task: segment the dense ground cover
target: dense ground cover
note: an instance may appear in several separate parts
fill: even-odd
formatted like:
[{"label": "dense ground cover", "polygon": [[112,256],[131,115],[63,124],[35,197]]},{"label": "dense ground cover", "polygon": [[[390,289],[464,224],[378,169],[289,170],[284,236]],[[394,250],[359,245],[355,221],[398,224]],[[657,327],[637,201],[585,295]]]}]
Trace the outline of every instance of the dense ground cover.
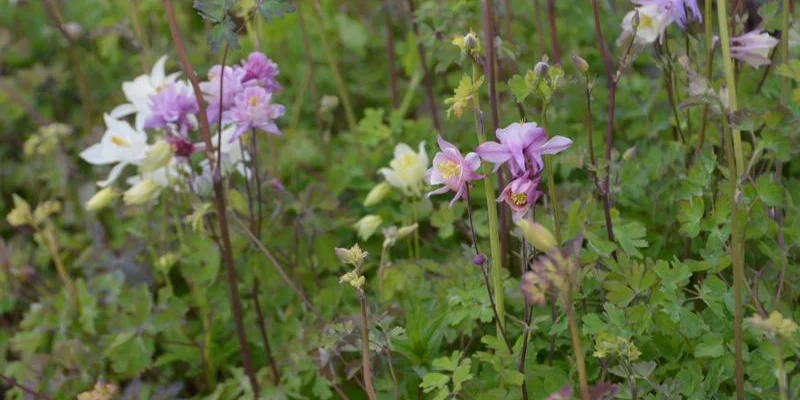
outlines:
[{"label": "dense ground cover", "polygon": [[0,3],[0,216],[0,397],[7,399],[328,399],[654,399],[795,398],[798,394],[798,267],[800,172],[797,162],[800,63],[793,1],[596,0],[578,1],[530,0],[212,0],[178,1],[12,0]]}]

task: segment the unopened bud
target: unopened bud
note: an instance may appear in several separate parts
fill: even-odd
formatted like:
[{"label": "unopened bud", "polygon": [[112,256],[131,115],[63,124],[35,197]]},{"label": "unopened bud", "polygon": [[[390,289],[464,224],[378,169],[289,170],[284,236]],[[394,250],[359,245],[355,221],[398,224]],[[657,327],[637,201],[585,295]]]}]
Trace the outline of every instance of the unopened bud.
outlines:
[{"label": "unopened bud", "polygon": [[585,74],[587,73],[589,69],[589,65],[588,64],[584,59],[579,56],[576,55],[572,57],[572,60],[575,65],[581,72]]},{"label": "unopened bud", "polygon": [[172,149],[169,143],[162,139],[157,141],[147,153],[139,168],[140,172],[145,173],[154,171],[167,165],[171,160],[173,156]]},{"label": "unopened bud", "polygon": [[638,27],[640,23],[640,15],[638,9],[635,11],[631,21],[631,26],[633,30],[636,30]]},{"label": "unopened bud", "polygon": [[96,211],[101,209],[111,204],[119,195],[115,189],[111,187],[106,187],[97,192],[85,205],[86,211]]},{"label": "unopened bud", "polygon": [[149,202],[156,198],[161,189],[161,187],[153,181],[149,179],[145,179],[140,181],[126,191],[123,196],[124,203],[128,205],[137,205]]},{"label": "unopened bud", "polygon": [[398,240],[402,239],[406,237],[418,229],[418,224],[415,223],[415,224],[407,226],[400,227],[397,231],[396,240]]},{"label": "unopened bud", "polygon": [[476,49],[479,43],[478,39],[474,32],[469,32],[468,34],[464,36],[464,44],[465,50],[469,51],[474,50]]},{"label": "unopened bud", "polygon": [[549,64],[545,61],[540,61],[535,65],[534,69],[534,73],[538,78],[543,79],[549,76]]},{"label": "unopened bud", "polygon": [[525,219],[522,219],[517,222],[517,225],[521,230],[525,238],[535,246],[547,252],[556,248],[557,243],[552,233],[540,224],[529,221]]},{"label": "unopened bud", "polygon": [[628,149],[623,153],[622,158],[625,161],[629,161],[637,155],[637,146],[636,148],[635,146]]},{"label": "unopened bud", "polygon": [[473,260],[473,264],[476,266],[481,267],[485,264],[486,260],[486,256],[482,254],[478,254],[474,256]]},{"label": "unopened bud", "polygon": [[367,195],[364,201],[364,206],[369,207],[373,206],[377,204],[388,194],[391,189],[390,185],[384,181],[373,188]]}]

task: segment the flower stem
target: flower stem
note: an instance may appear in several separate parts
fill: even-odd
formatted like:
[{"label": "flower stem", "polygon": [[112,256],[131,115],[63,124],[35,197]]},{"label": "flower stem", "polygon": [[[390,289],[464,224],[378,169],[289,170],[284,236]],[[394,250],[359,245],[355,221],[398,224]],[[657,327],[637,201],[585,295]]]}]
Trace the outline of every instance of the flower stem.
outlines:
[{"label": "flower stem", "polygon": [[57,241],[52,227],[48,223],[43,230],[36,229],[44,241],[47,248],[52,258],[58,274],[63,283],[68,290],[76,308],[76,312],[80,311],[79,300],[76,287],[69,275],[59,253]]},{"label": "flower stem", "polygon": [[[213,181],[214,201],[220,229],[221,243],[220,249],[226,269],[232,310],[234,317],[244,370],[248,378],[255,397],[259,396],[260,390],[249,352],[237,284],[237,280],[234,263],[232,246],[227,218],[227,212],[224,187],[222,179],[219,179],[219,174],[215,174]],[[193,86],[199,107],[199,118],[201,133],[206,144],[206,152],[212,171],[216,168],[218,172],[221,167],[215,163],[210,126],[205,109],[206,104],[202,97],[198,79],[188,60],[187,54],[178,27],[172,0],[163,0],[172,38],[179,56],[183,70]]]},{"label": "flower stem", "polygon": [[550,31],[550,35],[552,50],[552,62],[556,64],[560,63],[560,48],[558,38],[556,16],[555,4],[555,0],[547,0],[547,7],[548,23]]},{"label": "flower stem", "polygon": [[[501,247],[499,231],[498,214],[494,187],[495,183],[491,168],[488,164],[484,164],[483,169],[485,175],[484,184],[485,197],[487,204],[489,232],[490,236],[490,246],[492,266],[492,275],[494,290],[494,301],[497,311],[497,322],[500,327],[505,326],[504,293],[501,270],[502,266]],[[484,119],[480,106],[478,96],[474,95],[472,98],[474,115],[478,140],[478,145],[486,141]],[[477,62],[473,62],[473,82],[477,81],[478,71]]]},{"label": "flower stem", "polygon": [[[704,7],[704,16],[706,53],[705,76],[710,83],[711,79],[714,51],[713,38],[713,20],[711,17],[713,8],[711,1],[706,1]],[[701,149],[704,143],[709,110],[709,106],[707,103],[703,108],[701,116],[701,121],[700,130],[698,135],[697,152]]]},{"label": "flower stem", "polygon": [[[562,242],[562,236],[560,220],[560,206],[554,179],[554,173],[552,163],[552,156],[546,155],[544,158],[544,166],[547,175],[548,189],[549,197],[550,197],[553,215],[555,236],[558,246],[560,246]],[[549,126],[547,114],[547,104],[544,104],[542,110],[542,124],[545,132],[548,130]]]},{"label": "flower stem", "polygon": [[428,104],[432,119],[434,128],[437,131],[441,131],[441,127],[439,122],[438,113],[433,90],[432,72],[427,65],[425,48],[419,36],[418,27],[414,15],[415,11],[414,0],[408,0],[409,13],[412,29],[415,36],[418,53],[421,65],[424,72],[424,83]]},{"label": "flower stem", "polygon": [[372,372],[369,359],[369,341],[368,318],[366,300],[365,295],[362,289],[358,289],[358,293],[360,304],[361,313],[362,353],[362,369],[365,388],[369,400],[376,400],[377,398],[372,380]]},{"label": "flower stem", "polygon": [[778,383],[779,391],[779,400],[788,400],[788,392],[789,394],[788,382],[784,362],[783,347],[783,343],[779,340],[775,342],[776,372],[776,378]]},{"label": "flower stem", "polygon": [[52,398],[36,391],[32,389],[21,384],[15,380],[1,373],[0,374],[0,380],[5,382],[12,387],[16,387],[24,392],[28,395],[33,397],[33,398],[45,400],[51,400]]},{"label": "flower stem", "polygon": [[[737,111],[736,79],[735,78],[734,68],[730,45],[730,38],[727,20],[727,1],[719,1],[717,4],[717,9],[722,50],[726,84],[728,92],[729,113],[733,113]],[[741,137],[739,130],[734,128],[731,132],[735,157],[735,176],[738,177],[743,173],[744,165],[744,160],[742,148]]]},{"label": "flower stem", "polygon": [[574,306],[570,297],[566,306],[569,322],[569,326],[573,350],[576,360],[579,378],[579,382],[581,391],[581,396],[583,400],[589,400],[590,398],[588,381],[583,350],[582,348],[576,315],[575,316]]},{"label": "flower stem", "polygon": [[742,329],[743,317],[742,294],[744,282],[743,250],[742,252],[739,213],[739,204],[737,200],[738,184],[738,179],[735,173],[735,152],[731,137],[731,130],[727,117],[723,116],[722,120],[723,126],[723,132],[726,136],[723,140],[726,146],[729,174],[730,194],[732,203],[731,230],[731,239],[730,250],[733,267],[734,295],[734,312],[735,316],[734,325],[735,369],[735,380],[738,400],[745,400],[744,387],[743,344],[743,336]]}]

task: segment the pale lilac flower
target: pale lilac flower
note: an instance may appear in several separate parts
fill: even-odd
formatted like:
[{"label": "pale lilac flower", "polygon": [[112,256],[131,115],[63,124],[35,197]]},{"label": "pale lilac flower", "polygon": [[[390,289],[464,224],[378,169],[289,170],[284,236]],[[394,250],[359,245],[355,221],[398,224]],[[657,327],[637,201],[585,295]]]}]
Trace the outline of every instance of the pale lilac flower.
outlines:
[{"label": "pale lilac flower", "polygon": [[[218,121],[220,117],[220,104],[222,104],[222,109],[223,113],[228,110],[233,106],[235,97],[243,90],[243,79],[246,73],[245,70],[238,66],[231,67],[226,65],[224,69],[219,65],[215,65],[208,71],[208,81],[199,84],[201,90],[208,105],[207,111],[209,122],[214,123]],[[222,86],[222,92],[220,92],[220,79],[223,79]]]},{"label": "pale lilac flower", "polygon": [[151,109],[150,96],[156,93],[160,89],[171,83],[176,81],[179,74],[178,72],[166,76],[165,67],[167,56],[163,55],[153,66],[150,74],[144,74],[137,77],[132,81],[122,83],[122,89],[125,96],[129,103],[120,105],[111,110],[109,114],[112,118],[119,119],[135,113],[135,128],[139,130],[143,129],[145,123],[150,117]]},{"label": "pale lilac flower", "polygon": [[182,131],[192,129],[195,124],[193,115],[199,111],[196,99],[190,86],[183,82],[168,83],[164,88],[157,89],[155,94],[150,96],[151,108],[151,113],[148,120],[145,123],[144,127],[148,129],[159,128],[163,128],[168,125],[172,125]]},{"label": "pale lilac flower", "polygon": [[756,68],[771,63],[769,55],[770,51],[780,42],[765,32],[760,28],[736,37],[731,38],[731,47],[732,57],[745,62]]},{"label": "pale lilac flower", "polygon": [[444,193],[448,191],[452,191],[456,193],[455,197],[450,201],[450,208],[459,199],[465,196],[467,188],[468,182],[485,178],[476,172],[481,163],[480,158],[476,153],[470,152],[465,156],[452,144],[446,141],[441,136],[437,136],[437,141],[442,151],[436,153],[433,160],[433,166],[426,173],[428,179],[431,185],[436,185],[443,184],[444,186],[436,190],[429,192],[427,196]]},{"label": "pale lilac flower", "polygon": [[223,122],[236,124],[237,128],[231,140],[235,140],[246,131],[252,129],[256,129],[277,135],[282,135],[274,120],[285,114],[285,109],[283,105],[270,103],[272,95],[263,88],[258,86],[249,86],[235,97],[234,104],[232,108],[223,114]]},{"label": "pale lilac flower", "polygon": [[530,178],[527,174],[510,182],[503,190],[497,201],[499,202],[503,201],[514,211],[513,220],[516,221],[522,218],[527,211],[533,206],[541,195],[541,192],[538,191],[538,186],[540,179],[539,175]]},{"label": "pale lilac flower", "polygon": [[272,93],[283,90],[281,86],[277,81],[276,78],[279,73],[278,65],[261,52],[252,52],[242,64],[245,74],[242,80],[243,83],[247,83],[254,82],[258,85],[264,87],[268,92]]},{"label": "pale lilac flower", "polygon": [[518,176],[528,171],[528,163],[535,162],[531,166],[536,172],[542,168],[542,154],[555,154],[565,149],[571,145],[572,141],[559,135],[548,140],[545,130],[534,123],[513,123],[495,132],[499,142],[485,142],[478,147],[477,152],[482,159],[495,164],[495,171],[505,163],[509,162],[512,175]]}]

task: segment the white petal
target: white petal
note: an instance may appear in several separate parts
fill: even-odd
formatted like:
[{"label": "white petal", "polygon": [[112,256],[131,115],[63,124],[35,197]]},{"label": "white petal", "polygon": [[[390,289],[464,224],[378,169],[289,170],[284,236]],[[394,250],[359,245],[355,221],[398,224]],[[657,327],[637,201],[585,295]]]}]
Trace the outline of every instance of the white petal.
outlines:
[{"label": "white petal", "polygon": [[164,80],[165,76],[165,64],[167,59],[167,55],[163,55],[154,65],[151,72],[150,76],[150,80],[153,85],[161,84]]},{"label": "white petal", "polygon": [[105,146],[101,143],[96,143],[80,153],[80,157],[90,164],[100,165],[107,164],[114,162],[115,160],[111,158],[106,150]]},{"label": "white petal", "polygon": [[120,118],[136,113],[137,109],[134,104],[126,103],[127,104],[122,104],[112,109],[109,113],[110,116],[114,118]]},{"label": "white petal", "polygon": [[106,180],[100,181],[97,182],[98,186],[102,187],[106,187],[112,183],[118,178],[122,171],[129,163],[124,162],[120,162],[113,167],[110,172]]}]

